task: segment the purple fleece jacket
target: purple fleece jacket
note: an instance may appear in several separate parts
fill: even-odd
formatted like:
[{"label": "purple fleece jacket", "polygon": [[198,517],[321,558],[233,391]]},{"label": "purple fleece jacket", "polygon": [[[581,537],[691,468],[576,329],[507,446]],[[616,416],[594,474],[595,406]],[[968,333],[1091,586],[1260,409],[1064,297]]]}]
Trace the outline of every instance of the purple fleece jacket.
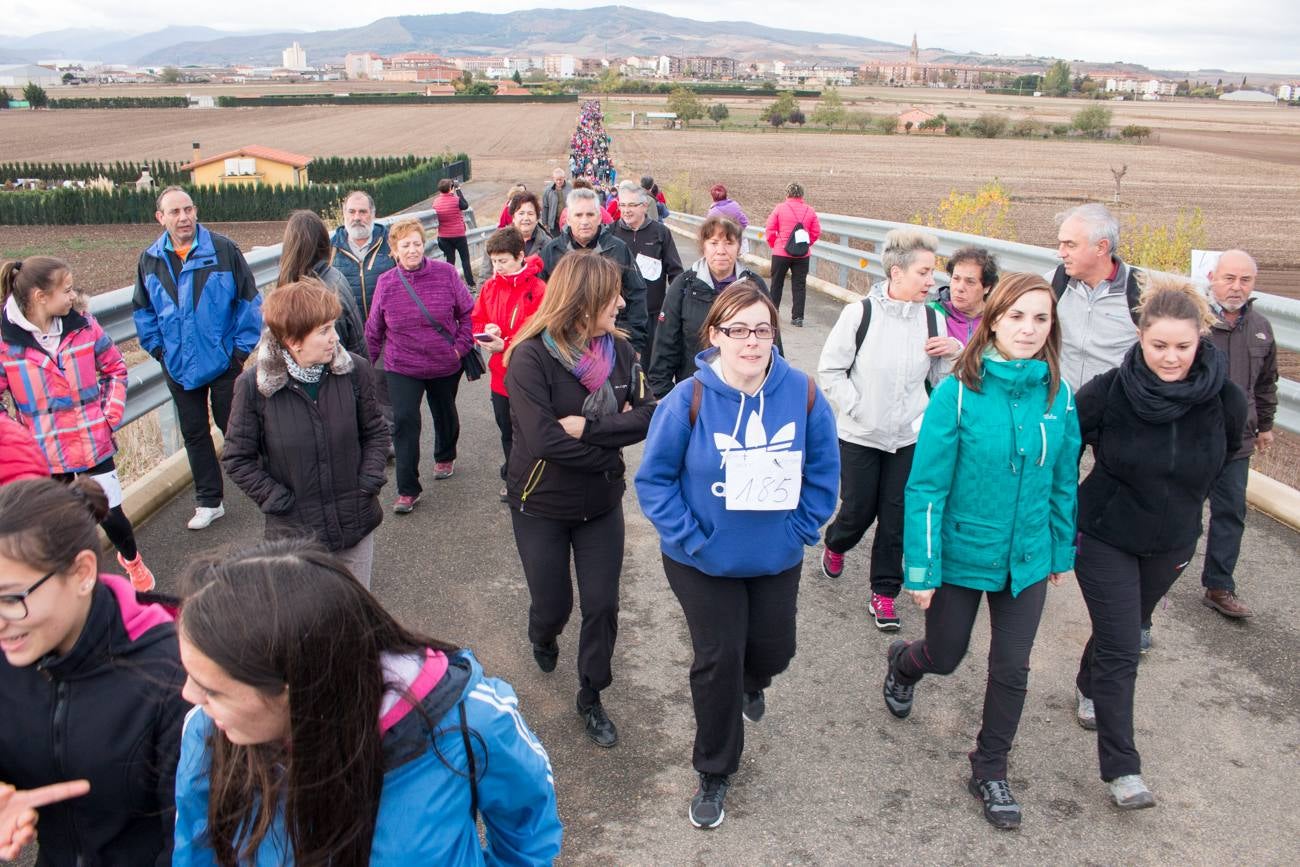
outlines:
[{"label": "purple fleece jacket", "polygon": [[737,223],[743,231],[749,224],[749,220],[737,202],[729,198],[725,198],[714,203],[707,213],[705,218],[719,215],[727,218]]},{"label": "purple fleece jacket", "polygon": [[[449,376],[460,369],[462,359],[472,346],[472,329],[470,317],[474,302],[455,267],[446,263],[426,258],[416,271],[405,271],[400,264],[381,275],[377,282],[365,330],[371,362],[377,361],[382,354],[385,370],[415,378],[428,379]],[[435,318],[454,340],[454,346],[433,328],[403,286],[401,275],[405,276],[431,316]]]}]

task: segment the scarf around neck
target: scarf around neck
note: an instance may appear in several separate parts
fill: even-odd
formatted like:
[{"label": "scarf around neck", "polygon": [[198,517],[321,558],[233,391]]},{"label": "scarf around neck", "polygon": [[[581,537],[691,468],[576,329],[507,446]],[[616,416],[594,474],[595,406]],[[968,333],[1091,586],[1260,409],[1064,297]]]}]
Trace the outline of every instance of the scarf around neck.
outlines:
[{"label": "scarf around neck", "polygon": [[549,354],[578,379],[589,393],[583,404],[582,411],[584,417],[591,419],[616,413],[617,403],[612,386],[609,381],[615,361],[615,347],[613,335],[607,334],[593,339],[575,364],[561,351],[551,332],[547,330],[542,333],[543,343]]},{"label": "scarf around neck", "polygon": [[1119,368],[1118,377],[1120,384],[1139,418],[1149,423],[1160,424],[1171,422],[1185,415],[1193,407],[1210,399],[1219,393],[1227,376],[1226,357],[1203,336],[1186,378],[1173,382],[1162,381],[1148,366],[1143,357],[1140,343],[1134,344],[1129,350]]},{"label": "scarf around neck", "polygon": [[326,367],[324,363],[303,367],[296,363],[288,349],[281,349],[281,353],[286,364],[289,375],[294,379],[305,384],[314,384],[320,382]]}]

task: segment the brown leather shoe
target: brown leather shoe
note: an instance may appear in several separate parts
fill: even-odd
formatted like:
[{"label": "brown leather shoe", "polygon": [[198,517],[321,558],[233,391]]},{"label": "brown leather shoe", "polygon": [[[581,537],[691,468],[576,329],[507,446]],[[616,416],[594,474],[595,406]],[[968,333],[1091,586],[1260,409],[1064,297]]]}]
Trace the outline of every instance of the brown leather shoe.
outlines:
[{"label": "brown leather shoe", "polygon": [[1224,589],[1215,589],[1207,588],[1201,601],[1206,606],[1213,609],[1230,618],[1238,619],[1251,617],[1254,613],[1238,600],[1233,591]]}]

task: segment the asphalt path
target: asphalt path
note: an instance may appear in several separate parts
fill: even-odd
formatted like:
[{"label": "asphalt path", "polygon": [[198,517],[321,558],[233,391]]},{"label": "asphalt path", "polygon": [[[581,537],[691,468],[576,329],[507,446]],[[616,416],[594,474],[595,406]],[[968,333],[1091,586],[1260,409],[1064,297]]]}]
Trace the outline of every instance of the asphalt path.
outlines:
[{"label": "asphalt path", "polygon": [[[987,825],[965,787],[987,673],[988,619],[981,614],[967,659],[953,676],[927,678],[917,689],[915,710],[906,722],[888,715],[880,694],[888,636],[878,632],[868,617],[867,540],[850,554],[844,576],[830,581],[819,571],[820,548],[807,551],[798,615],[799,652],[767,693],[767,717],[746,729],[746,751],[726,803],[727,821],[713,832],[692,829],[685,814],[697,781],[690,765],[693,722],[688,685],[691,650],[684,617],[663,576],[656,535],[630,490],[624,501],[627,531],[614,681],[603,701],[621,731],[618,746],[605,751],[588,741],[574,707],[577,614],[560,640],[560,663],[552,675],[538,672],[526,636],[527,593],[506,507],[498,501],[499,444],[485,380],[462,384],[458,402],[463,427],[454,477],[432,481],[431,423],[425,415],[422,501],[411,516],[387,514],[377,534],[373,591],[407,626],[473,648],[487,671],[515,685],[523,712],[550,752],[565,832],[563,864],[1047,864],[1292,864],[1300,862],[1300,756],[1297,578],[1300,536],[1262,515],[1250,514],[1238,575],[1239,590],[1258,615],[1246,623],[1230,622],[1199,604],[1200,554],[1154,616],[1155,649],[1141,662],[1135,722],[1145,777],[1160,802],[1155,809],[1123,814],[1110,805],[1097,771],[1095,737],[1073,722],[1073,675],[1090,627],[1074,578],[1051,590],[1035,650],[1028,698],[1010,768],[1010,781],[1025,810],[1019,832],[998,832]],[[138,529],[141,550],[167,590],[189,557],[203,549],[244,546],[262,537],[259,511],[227,481],[226,516],[202,533],[184,529],[193,502],[184,494]],[[841,304],[810,292],[806,328],[782,328],[793,365],[811,371]],[[923,617],[904,602],[902,638],[922,637]],[[637,446],[625,453],[631,471],[641,458]],[[390,483],[382,494],[386,507],[396,495]]]}]

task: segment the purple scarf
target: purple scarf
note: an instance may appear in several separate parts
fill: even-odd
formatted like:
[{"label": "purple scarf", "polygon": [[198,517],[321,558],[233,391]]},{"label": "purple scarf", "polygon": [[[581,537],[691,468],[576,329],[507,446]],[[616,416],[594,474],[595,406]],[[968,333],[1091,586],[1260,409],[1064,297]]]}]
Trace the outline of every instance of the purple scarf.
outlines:
[{"label": "purple scarf", "polygon": [[589,394],[583,406],[583,415],[591,419],[617,412],[617,402],[609,379],[615,363],[615,345],[613,335],[605,334],[592,340],[577,362],[571,365],[559,348],[549,331],[544,331],[542,335],[543,343],[549,353],[570,371],[582,384]]}]

